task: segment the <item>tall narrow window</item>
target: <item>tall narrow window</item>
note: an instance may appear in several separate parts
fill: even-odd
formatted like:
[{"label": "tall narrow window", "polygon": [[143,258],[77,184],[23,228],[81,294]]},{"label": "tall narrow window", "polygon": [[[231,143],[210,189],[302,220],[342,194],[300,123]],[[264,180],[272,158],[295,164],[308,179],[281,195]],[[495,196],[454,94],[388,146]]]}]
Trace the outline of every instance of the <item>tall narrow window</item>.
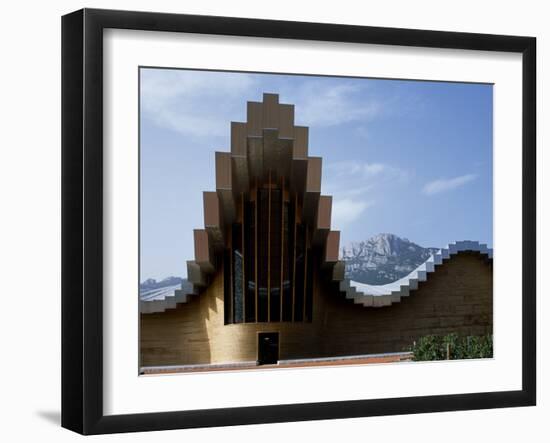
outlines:
[{"label": "tall narrow window", "polygon": [[231,252],[229,249],[225,249],[224,252],[223,268],[224,276],[224,323],[229,324],[233,323],[232,319],[231,310],[232,303],[231,296],[232,298],[231,283]]},{"label": "tall narrow window", "polygon": [[258,196],[258,258],[257,262],[258,270],[258,322],[264,322],[268,321],[268,284],[269,248],[268,244],[269,240],[269,189],[258,189]]},{"label": "tall narrow window", "polygon": [[305,250],[306,232],[306,227],[302,224],[298,224],[296,227],[296,245],[295,249],[296,253],[295,262],[295,279],[294,312],[294,321],[302,321],[303,319],[304,296],[305,284],[305,256],[306,248]]},{"label": "tall narrow window", "polygon": [[256,289],[255,278],[256,269],[255,248],[256,229],[255,224],[255,203],[253,202],[245,202],[244,213],[245,252],[246,253],[245,262],[245,319],[246,322],[256,322],[255,314],[256,310],[255,301],[255,293]]},{"label": "tall narrow window", "polygon": [[241,323],[244,319],[244,314],[243,310],[244,296],[243,286],[244,278],[242,240],[242,228],[241,224],[233,224],[233,238],[232,236],[233,245],[233,315],[235,323]]},{"label": "tall narrow window", "polygon": [[284,250],[283,267],[283,283],[282,294],[283,298],[282,321],[292,321],[292,282],[293,278],[292,274],[293,268],[294,240],[293,242],[294,232],[294,205],[289,204],[289,202],[285,202],[283,209],[283,246]]},{"label": "tall narrow window", "polygon": [[304,320],[310,322],[312,321],[313,293],[313,277],[314,261],[316,261],[316,257],[311,254],[311,249],[308,249],[307,252],[306,280],[305,301],[305,311]]},{"label": "tall narrow window", "polygon": [[306,223],[298,222],[300,207],[299,196],[294,195],[285,202],[283,187],[277,188],[268,183],[257,188],[255,198],[242,196],[242,209],[240,223],[233,224],[229,234],[230,246],[224,256],[225,323],[311,321],[313,313],[313,299],[314,271],[318,264],[318,259],[312,253],[308,239],[311,232]]},{"label": "tall narrow window", "polygon": [[270,321],[280,321],[281,273],[281,257],[282,213],[281,209],[282,199],[281,190],[277,189],[271,189],[271,206],[270,215],[271,213],[270,230]]}]

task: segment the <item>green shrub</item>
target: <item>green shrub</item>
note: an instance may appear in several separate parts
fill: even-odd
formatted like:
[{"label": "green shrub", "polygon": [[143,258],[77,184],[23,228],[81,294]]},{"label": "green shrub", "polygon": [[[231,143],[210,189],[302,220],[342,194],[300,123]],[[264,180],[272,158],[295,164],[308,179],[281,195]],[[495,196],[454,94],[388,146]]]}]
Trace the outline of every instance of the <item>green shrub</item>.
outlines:
[{"label": "green shrub", "polygon": [[438,335],[430,335],[422,337],[417,341],[413,345],[409,350],[413,353],[413,361],[426,361],[452,359],[452,360],[478,358],[492,358],[493,354],[493,340],[492,335],[476,336],[460,336],[456,334],[449,334],[444,336]]}]

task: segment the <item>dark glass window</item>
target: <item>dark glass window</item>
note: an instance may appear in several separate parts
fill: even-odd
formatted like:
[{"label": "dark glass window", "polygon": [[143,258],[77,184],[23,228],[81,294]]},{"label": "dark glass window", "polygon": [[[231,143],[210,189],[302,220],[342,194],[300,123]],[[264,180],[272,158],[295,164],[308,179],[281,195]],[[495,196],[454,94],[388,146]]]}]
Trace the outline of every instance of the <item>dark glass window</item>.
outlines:
[{"label": "dark glass window", "polygon": [[232,304],[231,295],[232,297],[231,288],[231,251],[228,249],[224,249],[224,261],[223,259],[224,266],[224,320],[225,324],[229,324],[232,323],[231,308]]},{"label": "dark glass window", "polygon": [[296,225],[296,244],[295,273],[294,318],[294,321],[302,321],[303,319],[304,296],[305,284],[305,252],[306,230],[303,224]]},{"label": "dark glass window", "polygon": [[257,321],[262,322],[268,321],[268,279],[269,257],[269,247],[268,243],[269,237],[269,189],[258,189],[258,224],[257,228],[258,232],[258,258],[257,262],[258,270],[258,317]]},{"label": "dark glass window", "polygon": [[255,222],[255,202],[245,202],[244,211],[244,224],[245,246],[245,310],[246,308],[245,319],[246,322],[255,322],[255,293],[256,289],[255,280],[255,266],[256,262],[255,257],[255,241],[256,237]]},{"label": "dark glass window", "polygon": [[306,280],[306,286],[305,297],[306,295],[305,304],[305,313],[304,320],[311,322],[312,320],[313,291],[313,274],[314,262],[316,259],[311,253],[311,249],[307,249],[307,254]]},{"label": "dark glass window", "polygon": [[232,247],[224,252],[224,288],[225,298],[224,313],[225,323],[296,321],[311,321],[313,310],[313,271],[315,260],[307,246],[308,226],[297,222],[297,207],[295,197],[285,203],[282,189],[261,187],[257,191],[255,202],[242,199],[242,223],[234,223],[230,234]]},{"label": "dark glass window", "polygon": [[282,198],[281,191],[277,189],[271,190],[270,245],[270,321],[280,321],[281,285],[281,262],[282,256],[281,252],[282,230]]},{"label": "dark glass window", "polygon": [[283,316],[282,321],[292,321],[292,273],[293,267],[294,245],[293,236],[294,238],[294,215],[294,206],[285,201],[283,211],[283,254],[284,258],[283,263],[283,286],[282,290],[283,298]]},{"label": "dark glass window", "polygon": [[239,224],[233,224],[233,235],[232,239],[233,243],[233,301],[233,315],[235,323],[241,323],[244,319],[244,294],[243,289],[244,277],[242,241],[242,226]]}]

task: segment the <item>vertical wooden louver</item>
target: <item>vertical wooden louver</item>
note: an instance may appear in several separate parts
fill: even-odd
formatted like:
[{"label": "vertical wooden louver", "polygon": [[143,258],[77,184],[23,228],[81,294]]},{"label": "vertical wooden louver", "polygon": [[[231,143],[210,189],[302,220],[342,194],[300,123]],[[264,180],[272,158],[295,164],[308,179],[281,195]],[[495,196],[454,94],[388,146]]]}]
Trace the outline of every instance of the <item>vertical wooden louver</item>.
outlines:
[{"label": "vertical wooden louver", "polygon": [[232,284],[226,284],[224,288],[230,288],[227,304],[233,307],[229,323],[296,321],[311,320],[311,315],[306,315],[306,311],[311,311],[311,300],[310,293],[312,271],[310,229],[299,217],[300,211],[296,210],[298,203],[298,196],[285,193],[286,179],[281,179],[278,183],[272,182],[268,173],[268,180],[249,189],[248,196],[242,195],[238,207],[237,221],[232,225],[231,240],[228,245],[226,257],[230,257],[231,263],[224,268],[232,274],[225,277]]},{"label": "vertical wooden louver", "polygon": [[188,277],[197,292],[207,286],[210,274],[221,268],[224,275],[225,323],[311,321],[314,301],[315,276],[329,267],[329,275],[333,275],[332,268],[337,263],[338,233],[330,230],[332,197],[321,195],[321,180],[322,158],[308,156],[308,128],[294,125],[294,105],[280,104],[277,94],[264,94],[263,102],[248,102],[246,123],[231,122],[231,151],[216,153],[216,192],[204,194],[205,229],[195,231],[195,261],[188,262]]}]

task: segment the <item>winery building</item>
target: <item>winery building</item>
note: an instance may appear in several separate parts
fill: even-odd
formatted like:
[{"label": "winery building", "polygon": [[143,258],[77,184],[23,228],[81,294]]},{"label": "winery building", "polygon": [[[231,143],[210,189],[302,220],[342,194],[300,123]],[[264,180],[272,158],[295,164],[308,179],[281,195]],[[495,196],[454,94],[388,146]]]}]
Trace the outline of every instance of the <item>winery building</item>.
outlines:
[{"label": "winery building", "polygon": [[193,290],[178,290],[172,297],[140,302],[140,354],[142,367],[249,364],[355,356],[403,351],[422,335],[453,333],[475,335],[492,333],[492,251],[484,245],[470,241],[456,242],[442,249],[409,275],[390,285],[370,286],[345,279],[343,262],[339,260],[340,232],[331,230],[332,197],[321,193],[322,158],[309,155],[308,128],[294,125],[294,105],[279,103],[278,94],[264,94],[262,102],[248,102],[246,123],[231,122],[231,152],[215,152],[216,191],[203,193],[204,227],[194,231],[195,258],[187,263],[187,278]]}]

